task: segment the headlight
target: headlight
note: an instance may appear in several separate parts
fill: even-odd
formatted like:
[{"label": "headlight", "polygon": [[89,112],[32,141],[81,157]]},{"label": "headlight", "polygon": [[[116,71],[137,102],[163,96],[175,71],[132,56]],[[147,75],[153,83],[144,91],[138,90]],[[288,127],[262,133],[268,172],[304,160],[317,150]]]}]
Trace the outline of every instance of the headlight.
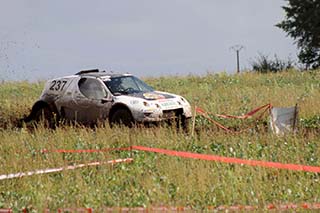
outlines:
[{"label": "headlight", "polygon": [[143,101],[143,105],[146,107],[153,107],[160,108],[160,105],[157,103],[152,104],[145,101]]}]

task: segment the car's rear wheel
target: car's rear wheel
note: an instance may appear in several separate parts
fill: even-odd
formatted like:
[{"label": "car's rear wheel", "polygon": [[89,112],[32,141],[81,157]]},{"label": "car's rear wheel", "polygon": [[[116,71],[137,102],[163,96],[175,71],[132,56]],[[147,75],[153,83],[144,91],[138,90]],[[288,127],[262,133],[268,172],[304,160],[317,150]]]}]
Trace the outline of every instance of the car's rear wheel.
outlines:
[{"label": "car's rear wheel", "polygon": [[43,123],[44,127],[49,128],[55,128],[55,115],[54,113],[49,107],[45,106],[40,108],[36,111],[36,112],[33,119],[34,120],[38,123]]},{"label": "car's rear wheel", "polygon": [[133,116],[132,118],[131,112],[127,109],[122,108],[120,109],[119,109],[114,112],[109,120],[109,123],[111,127],[123,125],[129,127],[129,128],[133,127],[134,121]]}]

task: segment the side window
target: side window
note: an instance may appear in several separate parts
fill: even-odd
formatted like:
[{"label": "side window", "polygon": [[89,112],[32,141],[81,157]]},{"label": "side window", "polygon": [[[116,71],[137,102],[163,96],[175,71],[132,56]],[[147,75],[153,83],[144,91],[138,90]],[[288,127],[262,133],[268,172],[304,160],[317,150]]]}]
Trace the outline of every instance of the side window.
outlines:
[{"label": "side window", "polygon": [[98,80],[90,78],[81,78],[78,83],[79,88],[82,94],[86,97],[90,99],[101,99],[107,96],[107,93],[103,86]]}]

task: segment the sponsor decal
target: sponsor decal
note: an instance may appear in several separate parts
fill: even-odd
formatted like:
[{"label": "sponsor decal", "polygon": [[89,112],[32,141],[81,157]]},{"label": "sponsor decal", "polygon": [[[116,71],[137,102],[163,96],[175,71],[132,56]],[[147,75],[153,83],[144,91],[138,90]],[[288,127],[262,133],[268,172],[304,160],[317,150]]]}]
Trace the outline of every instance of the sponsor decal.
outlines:
[{"label": "sponsor decal", "polygon": [[144,93],[143,96],[145,99],[152,100],[165,99],[165,96],[161,94],[155,93]]},{"label": "sponsor decal", "polygon": [[137,100],[133,100],[129,102],[131,103],[130,104],[134,105],[139,103],[139,101]]},{"label": "sponsor decal", "polygon": [[168,101],[160,103],[161,105],[162,106],[167,108],[170,107],[177,106],[177,103],[174,101]]}]

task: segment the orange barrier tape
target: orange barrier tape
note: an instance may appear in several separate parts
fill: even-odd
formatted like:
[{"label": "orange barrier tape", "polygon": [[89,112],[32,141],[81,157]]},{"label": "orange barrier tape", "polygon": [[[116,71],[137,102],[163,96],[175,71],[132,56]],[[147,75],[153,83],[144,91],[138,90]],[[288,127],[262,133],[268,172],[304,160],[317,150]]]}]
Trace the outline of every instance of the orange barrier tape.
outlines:
[{"label": "orange barrier tape", "polygon": [[[244,205],[224,206],[209,206],[203,210],[220,211],[241,211],[245,210],[249,211],[266,210],[282,210],[280,211],[287,210],[320,210],[320,203],[306,203],[296,204],[290,203],[288,204],[269,204],[265,206],[260,207],[256,206]],[[181,207],[160,206],[158,207],[107,207],[100,210],[103,212],[170,212],[195,211],[196,209],[189,207],[185,207],[181,206]],[[90,213],[95,212],[93,208],[61,208],[56,211],[59,212],[77,212]],[[0,209],[0,213],[13,213],[13,210],[8,208],[9,209]],[[50,213],[50,209],[46,209],[42,212]],[[22,210],[21,212],[28,212],[27,208]]]},{"label": "orange barrier tape", "polygon": [[103,152],[120,151],[130,151],[131,149],[131,147],[126,147],[124,148],[115,148],[97,149],[90,149],[72,150],[61,149],[53,150],[49,150],[45,149],[41,150],[41,153],[90,153]]},{"label": "orange barrier tape", "polygon": [[134,160],[131,158],[127,158],[125,159],[121,159],[111,160],[104,162],[93,162],[84,164],[80,164],[72,166],[62,167],[58,168],[54,168],[38,170],[26,172],[22,172],[9,174],[5,175],[0,175],[0,180],[18,178],[40,174],[45,174],[49,173],[60,172],[66,170],[73,170],[79,168],[90,166],[97,166],[107,164],[115,164],[117,163],[130,162]]},{"label": "orange barrier tape", "polygon": [[250,210],[255,211],[260,209],[275,210],[291,210],[304,209],[313,210],[320,209],[320,203],[309,203],[295,204],[292,203],[288,204],[277,204],[279,205],[270,204],[261,208],[262,207],[246,205],[242,206],[243,205],[231,206],[224,206],[212,207],[208,207],[209,210],[225,210],[223,211],[232,210],[237,210],[235,211],[242,210]]},{"label": "orange barrier tape", "polygon": [[12,209],[7,208],[5,209],[0,209],[0,213],[13,213]]},{"label": "orange barrier tape", "polygon": [[[244,159],[227,157],[195,153],[179,151],[169,150],[139,146],[131,146],[131,147],[115,149],[118,150],[136,150],[150,152],[159,153],[171,156],[204,160],[221,162],[225,163],[236,164],[265,167],[272,168],[283,169],[297,171],[302,171],[309,172],[320,173],[320,167],[311,166],[296,164],[285,164],[277,162],[273,162],[253,160],[248,160]],[[99,152],[102,150],[64,150],[60,153],[68,152],[66,153],[84,153],[88,151],[91,152],[95,151]],[[1,175],[0,178],[1,181]]]},{"label": "orange barrier tape", "polygon": [[226,115],[209,113],[199,107],[195,106],[195,111],[199,113],[217,126],[227,132],[232,133],[240,133],[248,129],[248,128],[244,130],[239,131],[235,131],[228,128],[211,118],[210,118],[208,114],[211,114],[218,117],[225,118],[230,118],[245,119],[251,117],[258,112],[263,109],[265,109],[264,110],[257,119],[261,119],[261,118],[267,110],[271,108],[272,106],[271,104],[267,104],[253,110],[246,114],[241,116]]},{"label": "orange barrier tape", "polygon": [[74,212],[81,213],[79,212],[84,213],[92,213],[93,211],[93,209],[91,208],[60,208],[62,209],[58,209],[58,213],[62,213],[67,212],[65,213],[69,212],[67,213],[72,212]]},{"label": "orange barrier tape", "polygon": [[216,116],[224,118],[229,118],[244,119],[251,117],[258,112],[263,109],[269,109],[271,108],[271,104],[268,104],[264,105],[253,110],[244,115],[240,116],[229,115],[217,114],[216,115]]},{"label": "orange barrier tape", "polygon": [[199,107],[196,106],[196,111],[202,114],[212,114],[218,117],[224,118],[228,118],[245,119],[251,117],[258,112],[263,109],[269,109],[273,106],[271,104],[268,104],[261,106],[243,115],[239,116],[229,115],[219,114],[209,113]]},{"label": "orange barrier tape", "polygon": [[209,117],[207,114],[201,114],[211,122],[218,126],[220,128],[226,131],[227,132],[234,133],[236,132],[224,126],[218,122]]},{"label": "orange barrier tape", "polygon": [[257,166],[264,167],[281,169],[310,172],[316,173],[320,173],[320,167],[311,166],[295,164],[286,164],[275,162],[260,161],[254,160],[249,160],[237,158],[224,157],[220,156],[211,155],[194,153],[178,151],[154,148],[139,146],[132,146],[132,150],[137,150],[149,152],[159,153],[171,156],[175,156],[179,157],[197,159],[212,161],[216,161],[226,163],[237,164],[253,166]]}]

